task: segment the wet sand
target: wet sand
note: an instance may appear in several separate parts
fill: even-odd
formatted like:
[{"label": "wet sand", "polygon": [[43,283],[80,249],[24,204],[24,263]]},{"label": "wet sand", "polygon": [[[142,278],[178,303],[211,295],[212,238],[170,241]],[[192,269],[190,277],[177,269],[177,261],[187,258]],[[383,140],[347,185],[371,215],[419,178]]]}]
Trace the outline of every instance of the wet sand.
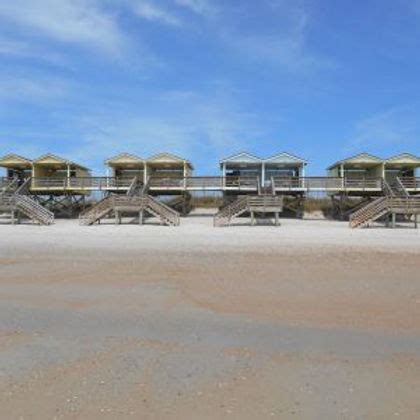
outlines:
[{"label": "wet sand", "polygon": [[413,229],[384,229],[350,230],[344,222],[283,220],[279,229],[271,226],[212,228],[210,218],[198,216],[183,219],[179,228],[137,225],[80,227],[76,221],[59,221],[53,226],[0,226],[0,419],[97,419],[135,418],[142,419],[254,419],[258,418],[349,419],[420,418],[420,233]]}]

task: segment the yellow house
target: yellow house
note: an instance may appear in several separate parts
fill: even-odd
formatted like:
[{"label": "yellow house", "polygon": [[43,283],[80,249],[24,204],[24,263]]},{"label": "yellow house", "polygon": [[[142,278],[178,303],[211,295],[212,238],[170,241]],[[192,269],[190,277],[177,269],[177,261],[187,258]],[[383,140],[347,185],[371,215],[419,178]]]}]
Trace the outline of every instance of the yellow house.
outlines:
[{"label": "yellow house", "polygon": [[362,153],[355,156],[336,162],[328,168],[328,173],[330,177],[338,177],[353,180],[374,179],[383,178],[384,174],[384,161],[379,157],[366,153]]},{"label": "yellow house", "polygon": [[105,163],[109,168],[107,175],[111,177],[117,178],[123,180],[131,180],[136,176],[143,181],[145,179],[146,173],[145,168],[146,164],[145,160],[138,156],[132,154],[126,153],[122,153],[118,155],[106,160]]},{"label": "yellow house", "polygon": [[90,172],[88,168],[69,160],[52,154],[46,154],[33,161],[32,180],[31,190],[50,190],[60,191],[66,189],[76,188],[80,186],[85,178],[90,178]]},{"label": "yellow house", "polygon": [[420,158],[412,154],[408,153],[403,153],[385,160],[384,163],[385,179],[392,182],[397,176],[402,179],[407,178],[412,178],[416,177],[416,173],[420,166]]},{"label": "yellow house", "polygon": [[26,158],[15,154],[8,154],[0,159],[0,167],[6,169],[6,176],[9,178],[13,178],[15,177],[23,179],[28,178],[32,176],[32,164],[33,164],[32,160]]},{"label": "yellow house", "polygon": [[174,178],[179,178],[188,177],[192,176],[193,169],[194,169],[192,164],[190,161],[169,153],[160,153],[155,155],[148,159],[146,163],[146,167],[147,177]]}]

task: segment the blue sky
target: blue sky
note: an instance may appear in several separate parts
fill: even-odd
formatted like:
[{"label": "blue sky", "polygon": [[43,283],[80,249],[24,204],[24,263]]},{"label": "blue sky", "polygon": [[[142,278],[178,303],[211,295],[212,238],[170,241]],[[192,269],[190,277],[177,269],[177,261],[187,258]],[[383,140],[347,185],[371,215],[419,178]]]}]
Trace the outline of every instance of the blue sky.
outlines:
[{"label": "blue sky", "polygon": [[192,159],[198,174],[216,174],[218,159],[244,149],[264,157],[284,150],[309,159],[308,174],[324,174],[326,166],[336,160],[364,151],[385,157],[405,151],[420,155],[420,0],[374,0],[356,1],[338,0],[62,0],[0,0],[0,154],[15,152],[31,158],[50,151],[90,166],[98,174],[104,172],[103,159],[124,151],[147,157],[159,151],[168,151]]}]

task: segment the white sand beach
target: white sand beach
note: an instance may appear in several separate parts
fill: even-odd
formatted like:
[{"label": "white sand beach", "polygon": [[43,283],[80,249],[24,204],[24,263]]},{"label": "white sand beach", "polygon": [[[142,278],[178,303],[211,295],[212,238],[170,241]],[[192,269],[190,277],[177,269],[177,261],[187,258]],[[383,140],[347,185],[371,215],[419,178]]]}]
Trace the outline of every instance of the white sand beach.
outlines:
[{"label": "white sand beach", "polygon": [[58,220],[53,226],[0,225],[0,419],[87,419],[94,418],[117,419],[252,419],[275,418],[324,419],[395,418],[413,419],[420,418],[420,231],[411,227],[350,230],[346,222],[282,219],[280,228],[265,224],[250,227],[244,218],[232,227],[213,228],[211,215],[201,210],[182,220],[179,227],[127,224],[115,226],[112,222],[89,227],[79,226],[77,220]]}]

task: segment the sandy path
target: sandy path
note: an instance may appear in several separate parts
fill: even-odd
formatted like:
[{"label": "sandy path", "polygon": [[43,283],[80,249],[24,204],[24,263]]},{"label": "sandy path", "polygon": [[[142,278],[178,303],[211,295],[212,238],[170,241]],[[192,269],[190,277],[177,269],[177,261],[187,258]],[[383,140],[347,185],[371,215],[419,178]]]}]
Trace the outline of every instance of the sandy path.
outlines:
[{"label": "sandy path", "polygon": [[417,231],[409,229],[352,231],[340,223],[284,221],[281,228],[236,226],[230,229],[213,229],[209,218],[188,218],[179,229],[154,226],[104,226],[82,228],[72,221],[45,228],[30,226],[0,226],[0,418],[17,419],[156,418],[306,418],[310,419],[341,418],[345,419],[420,418],[420,237]]}]

